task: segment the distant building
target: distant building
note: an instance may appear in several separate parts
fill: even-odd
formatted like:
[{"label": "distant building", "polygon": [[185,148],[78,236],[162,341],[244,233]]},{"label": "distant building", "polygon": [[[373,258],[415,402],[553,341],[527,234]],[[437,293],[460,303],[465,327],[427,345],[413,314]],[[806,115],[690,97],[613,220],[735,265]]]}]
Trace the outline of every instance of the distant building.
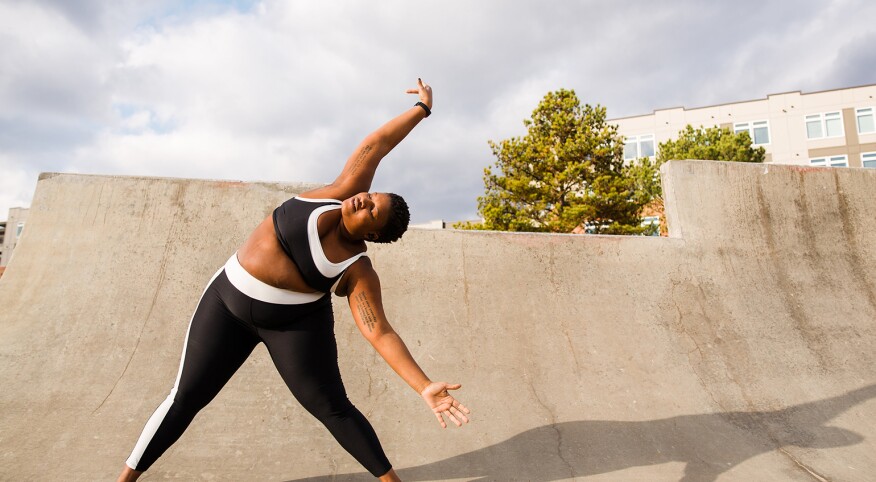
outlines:
[{"label": "distant building", "polygon": [[0,266],[7,266],[12,256],[14,249],[23,233],[28,213],[28,208],[10,208],[8,218],[3,228],[2,240],[0,240]]},{"label": "distant building", "polygon": [[736,131],[748,131],[755,147],[765,147],[766,162],[837,167],[876,167],[876,84],[809,93],[793,92],[768,95],[766,99],[754,100],[687,109],[682,107],[655,110],[652,114],[613,119],[608,122],[618,125],[619,133],[626,138],[624,156],[626,160],[656,156],[659,143],[674,138],[689,124],[695,128],[718,126]]},{"label": "distant building", "polygon": [[410,224],[408,227],[418,229],[427,229],[436,230],[445,229],[446,223],[442,220],[434,220],[429,222],[414,224]]}]

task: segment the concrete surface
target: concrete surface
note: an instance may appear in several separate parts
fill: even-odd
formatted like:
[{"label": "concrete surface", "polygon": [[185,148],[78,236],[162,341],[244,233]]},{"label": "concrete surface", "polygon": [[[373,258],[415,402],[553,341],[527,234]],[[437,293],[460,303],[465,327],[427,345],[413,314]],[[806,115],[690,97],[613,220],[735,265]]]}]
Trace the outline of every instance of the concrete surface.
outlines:
[{"label": "concrete surface", "polygon": [[[341,368],[352,400],[372,421],[400,475],[407,480],[443,480],[866,481],[876,474],[876,216],[876,170],[813,168],[675,160],[662,169],[671,238],[552,235],[413,230],[397,245],[372,247],[390,318],[431,377],[463,383],[459,398],[474,410],[471,425],[442,431],[422,403],[373,353],[355,329],[344,300],[335,299]],[[40,179],[25,234],[0,286],[0,480],[111,480],[119,471],[145,421],[173,384],[187,321],[204,284],[261,218],[282,200],[307,186],[49,174]],[[292,400],[261,346],[217,398],[143,480],[368,480],[368,475]]]}]

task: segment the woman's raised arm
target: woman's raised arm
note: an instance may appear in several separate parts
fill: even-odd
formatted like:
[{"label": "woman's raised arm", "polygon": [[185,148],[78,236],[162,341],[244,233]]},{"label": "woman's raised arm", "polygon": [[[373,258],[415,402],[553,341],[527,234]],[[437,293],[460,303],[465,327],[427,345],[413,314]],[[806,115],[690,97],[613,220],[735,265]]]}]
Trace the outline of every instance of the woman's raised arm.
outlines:
[{"label": "woman's raised arm", "polygon": [[432,89],[419,78],[417,88],[405,91],[411,94],[418,94],[419,102],[401,114],[389,121],[367,136],[358,146],[350,156],[340,174],[331,185],[302,194],[302,197],[336,199],[342,200],[362,192],[369,192],[379,162],[397,145],[404,139],[419,122],[431,113],[432,101]]}]

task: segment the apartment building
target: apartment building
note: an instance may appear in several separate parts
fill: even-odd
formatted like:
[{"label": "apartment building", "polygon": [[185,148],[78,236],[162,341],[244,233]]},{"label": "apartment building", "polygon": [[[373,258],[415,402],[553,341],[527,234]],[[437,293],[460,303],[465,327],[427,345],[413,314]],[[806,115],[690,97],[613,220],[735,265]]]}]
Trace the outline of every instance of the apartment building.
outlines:
[{"label": "apartment building", "polygon": [[655,155],[660,143],[673,138],[689,124],[696,128],[718,126],[736,131],[748,131],[755,146],[765,147],[766,162],[833,167],[876,167],[876,84],[862,86],[808,93],[792,92],[768,95],[765,99],[752,100],[690,109],[679,107],[656,110],[650,114],[609,120],[618,126],[619,133],[625,137],[625,160]]}]

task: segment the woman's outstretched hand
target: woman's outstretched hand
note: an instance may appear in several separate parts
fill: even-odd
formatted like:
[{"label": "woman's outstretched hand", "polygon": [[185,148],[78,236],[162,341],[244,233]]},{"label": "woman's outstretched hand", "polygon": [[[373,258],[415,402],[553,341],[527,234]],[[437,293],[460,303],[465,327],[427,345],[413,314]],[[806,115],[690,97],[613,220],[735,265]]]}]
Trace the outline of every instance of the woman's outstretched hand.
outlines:
[{"label": "woman's outstretched hand", "polygon": [[465,415],[470,413],[469,409],[463,406],[461,403],[448,393],[448,390],[456,390],[462,387],[460,384],[448,384],[444,382],[434,382],[425,387],[420,394],[427,404],[433,411],[443,429],[447,427],[443,416],[447,417],[458,427],[464,423],[468,423],[470,419]]},{"label": "woman's outstretched hand", "polygon": [[430,109],[432,108],[432,88],[428,84],[424,84],[422,80],[418,77],[418,87],[414,89],[408,89],[406,93],[419,95],[419,100],[422,102]]}]

